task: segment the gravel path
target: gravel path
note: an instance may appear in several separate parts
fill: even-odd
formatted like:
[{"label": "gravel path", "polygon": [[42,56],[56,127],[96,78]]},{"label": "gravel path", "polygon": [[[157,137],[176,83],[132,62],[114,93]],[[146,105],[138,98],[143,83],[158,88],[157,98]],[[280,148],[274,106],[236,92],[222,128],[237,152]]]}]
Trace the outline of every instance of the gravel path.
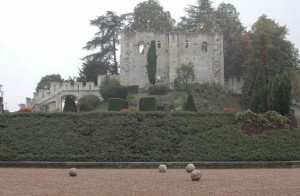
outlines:
[{"label": "gravel path", "polygon": [[189,174],[183,169],[170,169],[165,173],[160,173],[155,169],[78,169],[78,176],[70,178],[68,169],[44,169],[22,168],[0,168],[0,196],[13,195],[98,195],[104,196],[109,195],[127,195],[133,196],[137,195],[141,196],[154,195],[168,196],[203,195],[286,195],[300,195],[300,168],[290,169],[205,169],[201,170],[202,177],[200,181],[192,181]]}]

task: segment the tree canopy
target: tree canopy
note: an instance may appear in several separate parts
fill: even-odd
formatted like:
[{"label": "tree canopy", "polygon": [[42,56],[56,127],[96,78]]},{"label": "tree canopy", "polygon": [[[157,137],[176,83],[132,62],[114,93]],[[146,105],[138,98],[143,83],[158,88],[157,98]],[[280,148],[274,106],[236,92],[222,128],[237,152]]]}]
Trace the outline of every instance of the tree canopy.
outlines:
[{"label": "tree canopy", "polygon": [[77,81],[84,82],[89,82],[93,81],[95,84],[97,83],[98,75],[107,75],[107,71],[109,68],[109,64],[104,62],[93,60],[87,60],[87,59],[82,63],[82,67],[83,68],[79,69],[79,76],[77,79]]},{"label": "tree canopy", "polygon": [[139,3],[134,9],[134,11],[132,15],[133,17],[133,21],[130,28],[131,31],[155,31],[160,32],[169,31],[173,30],[175,24],[175,20],[171,17],[171,15],[169,11],[164,11],[164,9],[157,0],[150,0]]},{"label": "tree canopy", "polygon": [[114,74],[118,74],[118,65],[117,58],[116,54],[117,48],[116,48],[120,41],[119,38],[121,31],[125,28],[126,24],[126,20],[129,14],[118,15],[112,11],[108,11],[105,15],[100,16],[95,19],[90,21],[90,24],[99,28],[99,32],[95,33],[94,38],[86,43],[84,49],[91,50],[99,49],[100,50],[87,56],[84,59],[95,62],[99,62],[99,67],[102,64],[108,64],[107,74],[109,73]]},{"label": "tree canopy", "polygon": [[53,82],[63,82],[64,80],[61,76],[60,74],[52,74],[44,76],[43,76],[39,82],[38,83],[35,90],[37,93],[39,89],[45,89],[49,90],[50,88],[50,83]]},{"label": "tree canopy", "polygon": [[257,97],[258,91],[261,91],[260,96],[263,96],[263,103],[261,104],[263,108],[259,108],[258,111],[263,112],[271,108],[271,88],[273,78],[285,72],[289,73],[297,68],[299,61],[298,51],[294,47],[292,43],[286,39],[287,33],[288,32],[285,26],[281,26],[273,20],[264,15],[262,15],[254,25],[249,33],[250,42],[248,61],[247,59],[245,74],[245,83],[243,89],[243,91],[250,101],[253,100],[253,97]]}]

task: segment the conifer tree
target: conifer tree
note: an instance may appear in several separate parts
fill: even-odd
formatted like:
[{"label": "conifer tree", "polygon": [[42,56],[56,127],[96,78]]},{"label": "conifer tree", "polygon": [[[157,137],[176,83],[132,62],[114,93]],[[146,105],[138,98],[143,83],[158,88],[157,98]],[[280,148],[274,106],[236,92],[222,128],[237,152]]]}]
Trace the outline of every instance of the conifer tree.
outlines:
[{"label": "conifer tree", "polygon": [[152,39],[151,44],[149,50],[147,54],[147,71],[150,84],[155,85],[156,79],[156,74],[157,60],[156,47],[154,39],[153,41]]},{"label": "conifer tree", "polygon": [[75,101],[75,98],[73,96],[69,95],[68,96],[67,95],[65,99],[65,103],[64,107],[63,112],[78,112],[77,109]]},{"label": "conifer tree", "polygon": [[197,111],[197,109],[195,105],[193,95],[191,94],[189,94],[186,102],[184,106],[184,111]]}]

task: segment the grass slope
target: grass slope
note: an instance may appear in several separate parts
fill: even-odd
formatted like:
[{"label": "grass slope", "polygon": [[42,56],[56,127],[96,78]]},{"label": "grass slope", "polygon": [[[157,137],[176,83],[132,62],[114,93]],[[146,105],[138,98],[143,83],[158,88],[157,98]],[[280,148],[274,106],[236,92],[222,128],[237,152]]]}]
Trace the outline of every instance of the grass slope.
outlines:
[{"label": "grass slope", "polygon": [[268,132],[254,136],[249,136],[243,133],[235,122],[235,115],[231,113],[189,113],[185,112],[167,113],[112,113],[67,113],[45,114],[34,113],[28,114],[14,114],[0,115],[0,160],[19,161],[23,160],[32,161],[253,161],[300,160],[300,130]]}]

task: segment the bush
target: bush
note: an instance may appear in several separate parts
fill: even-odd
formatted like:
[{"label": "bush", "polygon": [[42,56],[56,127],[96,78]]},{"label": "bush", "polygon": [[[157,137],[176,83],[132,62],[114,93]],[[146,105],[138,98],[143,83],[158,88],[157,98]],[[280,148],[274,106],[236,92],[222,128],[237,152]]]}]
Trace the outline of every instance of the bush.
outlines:
[{"label": "bush", "polygon": [[65,104],[63,110],[63,112],[78,112],[75,101],[75,97],[71,96],[72,95],[67,95],[65,99]]},{"label": "bush", "polygon": [[77,106],[80,112],[81,111],[91,111],[97,107],[100,103],[100,98],[98,96],[91,94],[87,95],[85,95],[81,97],[78,101]]},{"label": "bush", "polygon": [[128,94],[128,92],[127,87],[123,86],[120,85],[120,81],[115,78],[110,78],[107,76],[102,82],[100,86],[100,93],[102,96],[104,100],[108,100],[110,98],[117,98],[126,99]]},{"label": "bush", "polygon": [[132,86],[127,86],[127,89],[128,93],[134,94],[138,94],[139,92],[139,86],[138,85],[134,85]]},{"label": "bush", "polygon": [[156,101],[155,97],[148,97],[144,98],[140,98],[139,105],[139,111],[155,111],[156,109]]},{"label": "bush", "polygon": [[148,90],[148,94],[151,95],[165,95],[167,92],[167,86],[163,85],[153,85],[149,87]]},{"label": "bush", "polygon": [[128,102],[124,100],[123,99],[122,108],[122,109],[126,109],[124,108],[128,109]]},{"label": "bush", "polygon": [[241,125],[243,130],[244,130],[249,134],[253,134],[262,133],[262,131],[267,130],[274,130],[285,129],[289,128],[288,125],[288,119],[285,117],[274,111],[269,111],[263,114],[257,114],[255,113],[250,110],[247,110],[243,112],[239,112],[236,114],[236,118]]},{"label": "bush", "polygon": [[192,94],[189,94],[186,102],[184,105],[183,109],[185,110],[183,111],[197,111],[197,109],[194,102],[194,98],[193,98]]},{"label": "bush", "polygon": [[123,100],[119,98],[109,98],[108,101],[108,111],[120,111],[123,107]]}]

